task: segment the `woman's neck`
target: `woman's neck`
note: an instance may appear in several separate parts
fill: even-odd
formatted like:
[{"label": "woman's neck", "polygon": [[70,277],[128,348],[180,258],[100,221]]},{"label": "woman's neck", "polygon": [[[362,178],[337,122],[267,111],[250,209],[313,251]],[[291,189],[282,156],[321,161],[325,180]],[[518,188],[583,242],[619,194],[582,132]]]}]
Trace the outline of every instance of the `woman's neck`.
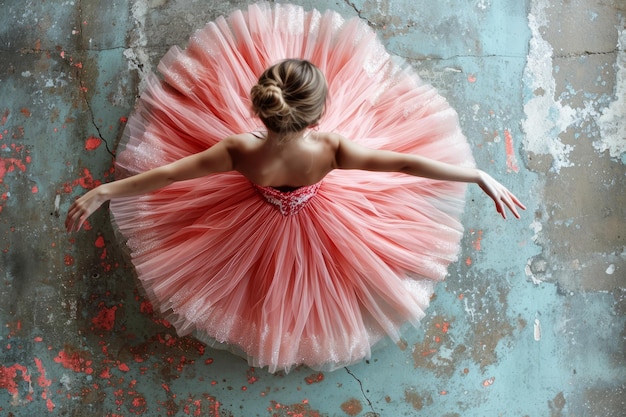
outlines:
[{"label": "woman's neck", "polygon": [[283,144],[297,140],[305,136],[307,132],[307,129],[303,129],[305,130],[294,132],[285,132],[283,133],[279,132],[275,132],[268,129],[266,138],[268,142],[276,144]]}]

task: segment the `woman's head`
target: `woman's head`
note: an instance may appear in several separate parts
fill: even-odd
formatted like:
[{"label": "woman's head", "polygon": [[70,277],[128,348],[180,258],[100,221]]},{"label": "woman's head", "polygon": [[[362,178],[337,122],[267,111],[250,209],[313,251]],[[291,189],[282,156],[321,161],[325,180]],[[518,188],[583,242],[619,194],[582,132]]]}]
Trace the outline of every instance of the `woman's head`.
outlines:
[{"label": "woman's head", "polygon": [[324,111],[327,93],[327,85],[323,74],[316,66],[305,60],[288,59],[270,67],[260,76],[257,84],[251,90],[252,110],[263,122],[268,129],[280,133],[300,131],[318,123]]}]

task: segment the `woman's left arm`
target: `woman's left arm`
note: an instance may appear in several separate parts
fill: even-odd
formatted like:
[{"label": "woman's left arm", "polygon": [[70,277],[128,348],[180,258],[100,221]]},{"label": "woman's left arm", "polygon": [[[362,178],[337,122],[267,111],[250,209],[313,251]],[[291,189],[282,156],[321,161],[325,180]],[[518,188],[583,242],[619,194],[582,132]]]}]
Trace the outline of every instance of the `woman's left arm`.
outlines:
[{"label": "woman's left arm", "polygon": [[497,212],[506,218],[506,206],[516,218],[520,217],[517,208],[525,209],[524,205],[505,187],[482,170],[457,166],[423,157],[418,155],[382,150],[376,150],[362,146],[340,136],[337,136],[338,145],[335,154],[335,168],[342,169],[356,169],[387,172],[400,172],[416,176],[438,180],[476,183],[495,203]]}]

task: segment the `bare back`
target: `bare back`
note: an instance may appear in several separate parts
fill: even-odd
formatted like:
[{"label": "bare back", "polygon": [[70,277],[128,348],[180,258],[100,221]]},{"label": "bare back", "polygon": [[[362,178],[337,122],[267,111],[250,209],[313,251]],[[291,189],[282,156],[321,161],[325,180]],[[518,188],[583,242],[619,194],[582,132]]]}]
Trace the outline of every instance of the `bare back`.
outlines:
[{"label": "bare back", "polygon": [[264,186],[296,188],[317,183],[335,167],[335,155],[338,145],[338,139],[332,134],[311,131],[304,134],[280,141],[271,136],[248,133],[233,136],[228,139],[231,143],[229,150],[233,163],[233,168],[243,175],[254,184]]}]

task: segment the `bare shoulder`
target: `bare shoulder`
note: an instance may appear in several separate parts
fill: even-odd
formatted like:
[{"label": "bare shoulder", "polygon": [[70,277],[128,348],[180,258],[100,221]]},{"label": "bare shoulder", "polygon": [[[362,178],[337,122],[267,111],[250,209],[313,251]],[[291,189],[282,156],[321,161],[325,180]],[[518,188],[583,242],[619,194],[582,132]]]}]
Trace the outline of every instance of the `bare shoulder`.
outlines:
[{"label": "bare shoulder", "polygon": [[336,133],[330,132],[315,132],[313,136],[316,141],[322,145],[335,151],[339,146],[339,145],[344,138],[340,135]]},{"label": "bare shoulder", "polygon": [[223,143],[229,146],[244,146],[250,143],[251,141],[251,135],[247,133],[243,133],[239,134],[235,134],[228,136],[223,139],[222,140]]},{"label": "bare shoulder", "polygon": [[220,143],[227,148],[230,152],[244,152],[252,149],[258,146],[260,141],[252,135],[248,133],[241,133],[228,136],[221,140]]}]

